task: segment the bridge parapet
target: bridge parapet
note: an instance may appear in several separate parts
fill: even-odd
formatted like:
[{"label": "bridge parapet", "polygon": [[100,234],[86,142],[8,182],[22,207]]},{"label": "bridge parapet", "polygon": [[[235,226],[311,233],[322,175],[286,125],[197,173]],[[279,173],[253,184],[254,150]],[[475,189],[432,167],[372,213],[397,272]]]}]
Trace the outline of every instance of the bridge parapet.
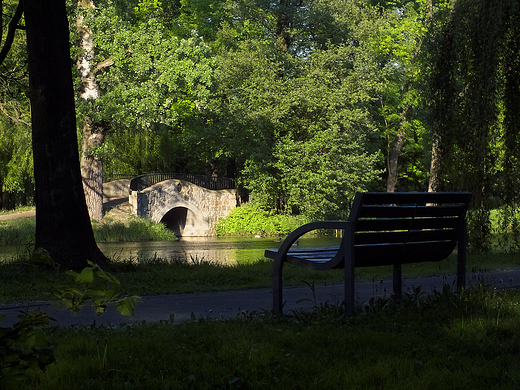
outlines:
[{"label": "bridge parapet", "polygon": [[228,215],[237,205],[236,189],[228,189],[213,190],[199,186],[185,180],[169,179],[155,184],[140,191],[132,190],[130,196],[130,203],[132,204],[134,213],[141,216],[146,216],[157,222],[163,222],[179,236],[211,236],[216,234],[215,229],[218,220]]},{"label": "bridge parapet", "polygon": [[148,187],[163,181],[174,179],[186,181],[201,187],[213,190],[232,189],[236,188],[234,180],[226,177],[213,177],[202,175],[197,175],[182,173],[153,173],[149,174],[145,174],[132,178],[130,182],[130,191],[141,191]]}]

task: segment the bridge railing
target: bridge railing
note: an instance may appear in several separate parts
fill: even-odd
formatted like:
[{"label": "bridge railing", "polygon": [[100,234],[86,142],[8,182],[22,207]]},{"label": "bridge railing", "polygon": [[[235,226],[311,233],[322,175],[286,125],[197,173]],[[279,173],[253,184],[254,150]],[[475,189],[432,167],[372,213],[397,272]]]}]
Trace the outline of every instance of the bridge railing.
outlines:
[{"label": "bridge railing", "polygon": [[212,190],[232,189],[236,188],[235,182],[233,179],[222,177],[211,177],[203,175],[197,175],[181,173],[154,173],[152,174],[145,174],[132,178],[130,182],[130,191],[141,191],[144,189],[162,181],[174,179],[187,181],[198,186]]}]

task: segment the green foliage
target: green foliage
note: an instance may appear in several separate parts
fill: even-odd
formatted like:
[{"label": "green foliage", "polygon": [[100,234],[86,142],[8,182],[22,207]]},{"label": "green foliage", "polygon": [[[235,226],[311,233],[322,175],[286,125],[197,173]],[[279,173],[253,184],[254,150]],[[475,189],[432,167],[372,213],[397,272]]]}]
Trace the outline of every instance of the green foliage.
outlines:
[{"label": "green foliage", "polygon": [[96,315],[100,315],[104,313],[108,305],[113,303],[117,309],[122,315],[131,316],[135,309],[139,296],[133,296],[121,297],[121,282],[110,273],[103,270],[97,265],[89,261],[89,266],[85,268],[79,273],[72,271],[68,271],[65,273],[74,279],[74,286],[60,289],[55,295],[59,300],[61,304],[74,313],[79,312],[86,303],[91,303],[94,307],[96,311]]},{"label": "green foliage", "polygon": [[[434,6],[430,1],[422,0],[393,2],[380,2],[383,23],[377,26],[379,33],[373,41],[378,63],[385,81],[382,93],[378,95],[378,101],[373,108],[373,114],[381,132],[382,140],[381,149],[386,157],[387,168],[385,176],[390,176],[392,154],[397,152],[398,162],[396,191],[423,191],[427,189],[432,144],[431,131],[427,123],[427,106],[430,99],[423,91],[422,85],[429,80],[428,65],[422,61],[426,41],[431,33],[430,26],[437,17],[438,10],[447,6],[448,1],[436,1]],[[402,137],[404,143],[398,144]]]},{"label": "green foliage", "polygon": [[0,328],[0,385],[3,388],[13,388],[23,381],[26,377],[28,370],[44,370],[49,365],[55,362],[54,351],[48,347],[47,339],[41,329],[48,326],[51,318],[47,315],[38,311],[22,313],[19,317],[20,320],[11,327],[7,328]]},{"label": "green foliage", "polygon": [[151,17],[161,13],[162,11],[162,5],[161,1],[157,0],[139,0],[138,5],[134,9],[137,18],[142,19]]},{"label": "green foliage", "polygon": [[297,227],[306,222],[305,218],[285,215],[273,215],[263,209],[258,202],[250,202],[240,206],[233,210],[229,216],[219,220],[216,230],[218,235],[279,235],[288,234]]},{"label": "green foliage", "polygon": [[[17,29],[14,35],[13,45],[0,67],[0,195],[0,208],[11,209],[21,204],[30,204],[34,193],[34,181],[32,177],[33,166],[32,157],[30,125],[30,110],[28,94],[28,83],[27,60],[25,32],[21,29]],[[6,43],[7,27],[10,22],[19,1],[7,0],[2,2],[2,43]]]},{"label": "green foliage", "polygon": [[192,119],[207,104],[208,96],[214,83],[213,76],[214,61],[211,57],[209,48],[202,39],[196,36],[182,37],[173,36],[160,18],[164,16],[160,2],[140,2],[135,7],[135,14],[120,13],[121,4],[107,1],[102,8],[102,12],[89,14],[86,23],[92,30],[96,45],[96,61],[101,62],[109,58],[114,64],[95,74],[101,89],[100,99],[78,102],[79,116],[87,115],[97,122],[107,123],[110,130],[105,140],[103,155],[105,171],[110,174],[138,174],[151,171],[182,171],[191,151],[186,139],[192,129],[185,129],[184,121]]},{"label": "green foliage", "polygon": [[[132,5],[134,12],[122,12],[123,5],[109,0],[100,4],[100,12],[89,13],[86,23],[92,30],[96,46],[96,62],[111,58],[114,64],[95,74],[103,92],[99,100],[82,103],[81,114],[110,125],[111,131],[106,137],[104,153],[105,171],[111,174],[167,170],[233,176],[268,208],[283,212],[301,213],[314,218],[325,215],[339,217],[345,212],[345,206],[355,190],[368,188],[377,177],[377,138],[369,114],[370,105],[381,86],[371,41],[376,33],[369,18],[377,18],[377,13],[363,2],[318,1],[299,6],[290,2],[276,6],[267,2],[161,1],[143,1]],[[300,172],[316,164],[323,170],[311,185],[302,181]],[[326,151],[319,160],[320,143],[338,143]],[[324,210],[309,207],[321,196],[326,198],[320,205]],[[308,157],[301,159],[298,153],[303,153]],[[291,158],[283,154],[290,150]]]},{"label": "green foliage", "polygon": [[[283,212],[301,213],[312,219],[325,215],[339,217],[346,211],[345,205],[357,189],[368,188],[378,173],[374,166],[378,158],[375,148],[376,133],[368,115],[371,96],[380,86],[375,67],[370,65],[372,56],[366,47],[343,45],[331,47],[326,51],[314,50],[305,57],[295,57],[255,41],[255,46],[243,44],[222,54],[222,66],[219,71],[220,89],[228,98],[223,102],[214,101],[210,107],[221,119],[215,121],[214,127],[220,126],[220,142],[225,141],[224,150],[231,154],[242,168],[241,182],[265,208]],[[310,207],[316,198],[323,198],[324,192],[328,193],[320,211]],[[315,172],[316,176],[310,184],[304,179]],[[355,19],[352,24],[361,22]]]},{"label": "green foliage", "polygon": [[30,129],[27,125],[20,123],[16,123],[4,116],[0,116],[0,192],[5,193],[4,198],[9,200],[5,203],[0,200],[0,208],[10,209],[21,204],[26,204],[30,203],[34,193],[33,162],[31,143],[31,134]]}]

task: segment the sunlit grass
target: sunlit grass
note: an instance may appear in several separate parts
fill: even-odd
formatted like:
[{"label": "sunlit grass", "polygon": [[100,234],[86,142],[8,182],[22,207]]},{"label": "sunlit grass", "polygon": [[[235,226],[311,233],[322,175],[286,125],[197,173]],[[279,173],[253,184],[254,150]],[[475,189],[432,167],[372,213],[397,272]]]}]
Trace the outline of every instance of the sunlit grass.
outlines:
[{"label": "sunlit grass", "polygon": [[[92,224],[94,235],[97,242],[161,241],[170,241],[175,239],[174,233],[166,228],[162,223],[155,223],[148,219],[135,216],[129,216],[122,220],[116,220],[109,217],[100,222],[93,221]],[[17,219],[0,221],[0,245],[20,245],[25,246],[34,243],[34,238],[36,226],[36,221],[35,217],[26,217]]]}]

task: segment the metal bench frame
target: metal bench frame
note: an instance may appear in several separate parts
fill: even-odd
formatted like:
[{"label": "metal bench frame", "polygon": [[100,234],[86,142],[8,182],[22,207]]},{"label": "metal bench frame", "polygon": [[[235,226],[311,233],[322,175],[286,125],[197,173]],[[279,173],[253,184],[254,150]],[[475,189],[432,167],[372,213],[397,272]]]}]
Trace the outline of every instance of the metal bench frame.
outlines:
[{"label": "metal bench frame", "polygon": [[[459,192],[445,192],[437,193],[416,192],[412,193],[358,193],[355,197],[349,219],[345,221],[325,221],[308,223],[294,230],[283,242],[278,250],[265,250],[265,256],[274,259],[273,276],[273,313],[283,313],[282,274],[284,262],[318,270],[345,268],[345,306],[348,314],[353,314],[355,298],[354,282],[355,278],[354,267],[393,265],[393,291],[396,296],[400,296],[402,283],[401,264],[444,260],[458,247],[457,274],[457,289],[465,288],[466,278],[466,223],[465,218],[471,197],[471,193]],[[297,250],[292,249],[293,244],[304,234],[317,229],[338,229],[344,231],[340,247]]]}]

